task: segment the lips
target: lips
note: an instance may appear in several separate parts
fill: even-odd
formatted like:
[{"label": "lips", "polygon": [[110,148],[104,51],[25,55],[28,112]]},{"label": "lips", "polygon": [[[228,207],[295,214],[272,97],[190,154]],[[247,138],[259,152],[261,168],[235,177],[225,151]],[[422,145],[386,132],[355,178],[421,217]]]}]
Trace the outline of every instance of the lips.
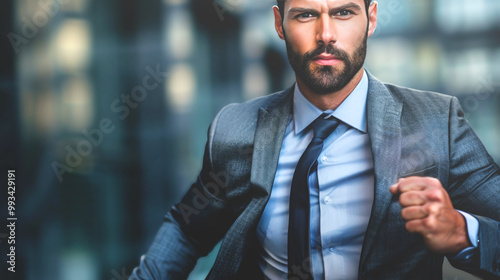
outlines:
[{"label": "lips", "polygon": [[317,59],[326,59],[324,60],[333,59],[338,59],[338,57],[334,55],[328,54],[323,54],[319,55],[313,58],[316,60]]},{"label": "lips", "polygon": [[323,65],[334,65],[339,63],[343,60],[342,59],[334,55],[328,54],[321,54],[319,55],[312,58],[314,59],[312,59],[316,64]]}]

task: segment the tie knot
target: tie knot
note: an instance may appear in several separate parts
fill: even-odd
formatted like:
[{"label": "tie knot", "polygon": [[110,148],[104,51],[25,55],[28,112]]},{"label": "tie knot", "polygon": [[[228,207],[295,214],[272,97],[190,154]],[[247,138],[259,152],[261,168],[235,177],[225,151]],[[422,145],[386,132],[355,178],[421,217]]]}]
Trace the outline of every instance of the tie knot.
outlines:
[{"label": "tie knot", "polygon": [[339,121],[338,120],[334,118],[326,119],[324,118],[328,115],[324,113],[315,120],[312,124],[313,129],[314,133],[314,138],[320,138],[321,140],[325,140],[337,127],[339,125]]}]

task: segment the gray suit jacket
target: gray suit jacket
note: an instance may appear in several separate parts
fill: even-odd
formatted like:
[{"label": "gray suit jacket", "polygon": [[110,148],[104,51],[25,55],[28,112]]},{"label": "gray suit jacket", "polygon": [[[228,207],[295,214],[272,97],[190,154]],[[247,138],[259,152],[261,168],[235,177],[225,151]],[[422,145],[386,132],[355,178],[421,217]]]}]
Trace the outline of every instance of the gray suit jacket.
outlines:
[{"label": "gray suit jacket", "polygon": [[[437,177],[449,193],[455,208],[473,214],[479,221],[479,256],[473,264],[461,268],[488,278],[500,277],[500,171],[466,121],[456,98],[439,94],[412,90],[382,83],[369,74],[369,90],[367,106],[368,129],[375,166],[374,203],[362,250],[359,268],[359,279],[441,279],[443,256],[427,250],[420,235],[407,232],[400,214],[401,208],[396,197],[389,192],[389,188],[398,178],[413,175]],[[258,279],[262,277],[255,263],[256,245],[255,230],[270,194],[285,129],[291,115],[293,88],[241,104],[232,104],[221,110],[212,123],[209,129],[202,170],[197,180],[181,201],[166,216],[153,244],[130,279],[185,279],[200,256],[206,255],[222,239],[221,247],[208,279]]]}]

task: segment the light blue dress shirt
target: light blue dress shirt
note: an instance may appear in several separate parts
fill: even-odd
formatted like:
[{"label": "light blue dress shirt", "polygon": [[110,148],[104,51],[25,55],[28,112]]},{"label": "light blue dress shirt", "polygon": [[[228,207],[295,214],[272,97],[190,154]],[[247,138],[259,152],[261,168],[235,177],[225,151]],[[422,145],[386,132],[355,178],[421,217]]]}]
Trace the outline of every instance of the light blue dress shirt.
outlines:
[{"label": "light blue dress shirt", "polygon": [[[257,237],[260,244],[258,262],[260,267],[267,279],[287,279],[287,248],[289,209],[289,196],[292,179],[298,161],[312,139],[314,133],[308,127],[321,113],[326,113],[342,121],[338,127],[324,142],[324,147],[319,157],[317,170],[309,176],[310,207],[310,231],[312,266],[314,279],[357,279],[359,261],[364,237],[368,224],[374,197],[374,173],[372,153],[367,132],[366,113],[366,104],[368,89],[368,77],[365,71],[362,78],[354,90],[335,111],[329,110],[323,112],[307,100],[296,85],[293,98],[293,114],[287,126],[281,149],[275,178],[270,197],[257,228]],[[470,236],[477,238],[477,220],[465,213]],[[475,251],[468,248],[456,256],[464,260],[469,253]],[[471,218],[476,223],[476,227],[469,225]],[[474,247],[478,244],[473,242]]]}]

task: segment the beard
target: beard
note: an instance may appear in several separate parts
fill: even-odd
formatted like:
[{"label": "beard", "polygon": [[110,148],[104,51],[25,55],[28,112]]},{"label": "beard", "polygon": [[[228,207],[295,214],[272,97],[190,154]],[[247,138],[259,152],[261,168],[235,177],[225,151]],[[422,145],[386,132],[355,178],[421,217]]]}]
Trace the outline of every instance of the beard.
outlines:
[{"label": "beard", "polygon": [[[367,46],[367,34],[354,52],[351,58],[347,52],[333,46],[332,44],[318,46],[316,49],[302,55],[294,50],[291,45],[285,37],[288,58],[291,66],[297,75],[304,83],[310,89],[317,94],[324,95],[341,90],[352,80],[355,75],[362,67],[366,56]],[[313,65],[313,58],[323,53],[326,53],[335,56],[343,62],[344,66],[343,68],[331,66]]]}]

